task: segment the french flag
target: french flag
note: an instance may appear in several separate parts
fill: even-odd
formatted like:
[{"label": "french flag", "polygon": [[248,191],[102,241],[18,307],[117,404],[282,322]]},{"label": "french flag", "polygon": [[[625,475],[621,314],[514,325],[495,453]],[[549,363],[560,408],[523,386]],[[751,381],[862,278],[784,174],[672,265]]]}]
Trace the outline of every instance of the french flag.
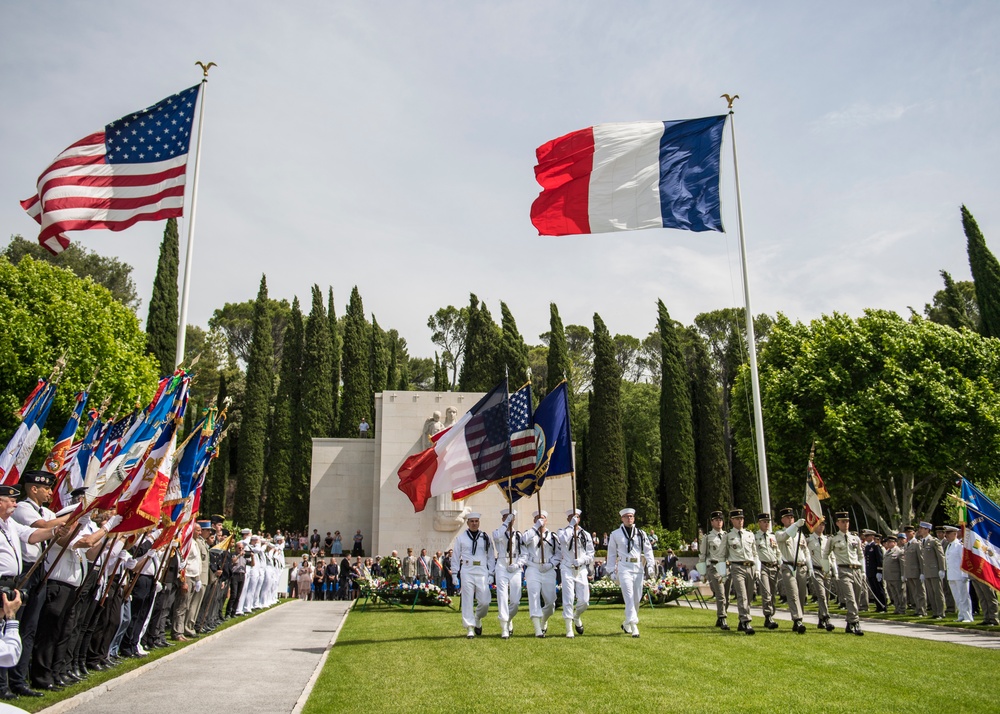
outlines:
[{"label": "french flag", "polygon": [[689,120],[601,124],[565,135],[537,148],[536,179],[543,189],[531,207],[531,221],[541,235],[583,234],[665,227],[696,231],[723,231],[719,191],[721,144],[726,115]]}]

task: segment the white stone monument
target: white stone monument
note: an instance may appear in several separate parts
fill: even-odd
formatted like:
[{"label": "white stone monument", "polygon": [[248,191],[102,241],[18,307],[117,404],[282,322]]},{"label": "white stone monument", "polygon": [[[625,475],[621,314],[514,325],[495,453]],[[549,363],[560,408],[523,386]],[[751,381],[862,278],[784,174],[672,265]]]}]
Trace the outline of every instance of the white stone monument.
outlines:
[{"label": "white stone monument", "polygon": [[[387,556],[393,549],[402,553],[411,546],[417,554],[424,547],[431,553],[448,550],[463,527],[465,513],[476,511],[483,513],[483,529],[491,533],[500,523],[499,511],[507,505],[503,493],[495,485],[462,501],[452,501],[449,495],[432,498],[421,513],[415,513],[410,501],[398,488],[397,470],[407,456],[418,453],[431,445],[428,436],[453,423],[483,397],[483,393],[386,391],[375,395],[376,418],[373,427],[374,438],[313,438],[312,457],[309,532],[316,528],[321,533],[337,530],[343,535],[345,552],[349,552],[354,532],[360,528],[364,536],[364,548],[367,555]],[[570,477],[546,480],[541,493],[542,508],[550,513],[550,527],[561,527],[572,502]],[[530,527],[532,512],[537,509],[537,498],[516,501],[519,529]]]}]

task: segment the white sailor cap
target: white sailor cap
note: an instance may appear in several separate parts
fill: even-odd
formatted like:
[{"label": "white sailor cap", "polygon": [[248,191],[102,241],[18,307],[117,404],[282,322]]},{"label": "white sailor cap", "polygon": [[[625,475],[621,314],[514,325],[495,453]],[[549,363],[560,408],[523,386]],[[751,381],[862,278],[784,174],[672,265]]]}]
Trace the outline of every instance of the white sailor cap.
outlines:
[{"label": "white sailor cap", "polygon": [[538,519],[540,517],[548,518],[548,514],[546,510],[543,510],[539,511],[534,511],[533,513],[533,517],[534,519]]},{"label": "white sailor cap", "polygon": [[505,508],[500,511],[500,515],[502,516],[506,516],[509,514],[513,514],[515,517],[517,514],[517,510],[515,509]]},{"label": "white sailor cap", "polygon": [[477,512],[471,512],[466,515],[466,519],[479,519],[481,518],[481,514]]},{"label": "white sailor cap", "polygon": [[625,508],[621,510],[620,509],[619,515],[621,516],[630,515],[634,515],[635,513],[635,509],[633,508]]},{"label": "white sailor cap", "polygon": [[250,536],[250,540],[251,540],[255,539],[260,540],[260,536],[257,534],[253,534]]},{"label": "white sailor cap", "polygon": [[582,515],[582,511],[579,509],[570,509],[565,512],[567,517],[571,517],[575,515]]},{"label": "white sailor cap", "polygon": [[242,535],[248,535],[252,533],[252,530],[249,528],[244,528],[240,531]]}]

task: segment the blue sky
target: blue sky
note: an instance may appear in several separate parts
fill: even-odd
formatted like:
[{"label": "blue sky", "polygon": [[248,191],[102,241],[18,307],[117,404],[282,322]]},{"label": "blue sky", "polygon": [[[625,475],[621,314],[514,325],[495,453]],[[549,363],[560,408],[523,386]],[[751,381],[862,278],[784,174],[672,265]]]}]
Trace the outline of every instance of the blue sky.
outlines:
[{"label": "blue sky", "polygon": [[[201,79],[194,60],[216,61],[209,84],[189,321],[204,326],[216,306],[252,298],[264,272],[273,296],[307,300],[310,284],[333,285],[341,313],[352,286],[358,285],[368,312],[406,337],[415,356],[433,353],[426,318],[440,306],[466,304],[473,290],[499,319],[499,300],[506,300],[529,344],[548,327],[548,302],[557,302],[565,323],[590,324],[598,311],[613,332],[643,336],[654,327],[657,297],[684,323],[704,311],[742,303],[729,131],[723,157],[724,234],[654,231],[540,239],[529,222],[535,147],[556,136],[600,122],[687,118],[725,113],[722,92],[738,93],[736,124],[754,310],[806,320],[835,311],[858,315],[865,307],[920,310],[940,286],[939,269],[970,278],[958,206],[969,205],[995,253],[1000,251],[997,108],[1000,101],[1000,6],[994,2],[770,3],[717,2],[245,3],[58,2],[7,4],[0,10],[0,74],[7,106],[0,116],[0,231],[33,237],[36,227],[17,204],[31,193],[37,175],[63,147],[130,111],[142,108]],[[163,224],[147,223],[118,234],[95,230],[72,237],[133,264],[145,316]]]}]

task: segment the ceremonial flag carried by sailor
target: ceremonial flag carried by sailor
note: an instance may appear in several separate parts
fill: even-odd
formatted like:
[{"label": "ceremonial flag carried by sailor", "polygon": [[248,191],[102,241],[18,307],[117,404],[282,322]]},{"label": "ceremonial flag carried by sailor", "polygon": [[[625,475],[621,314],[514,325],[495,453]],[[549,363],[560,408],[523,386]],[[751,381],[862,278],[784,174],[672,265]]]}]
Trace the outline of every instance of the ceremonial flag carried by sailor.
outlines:
[{"label": "ceremonial flag carried by sailor", "polygon": [[726,115],[691,120],[636,122],[601,124],[568,134],[543,144],[536,151],[535,178],[543,189],[531,207],[531,221],[541,235],[584,234],[652,228],[674,228],[696,231],[723,231],[719,193],[721,144]]},{"label": "ceremonial flag carried by sailor", "polygon": [[[512,502],[524,497],[532,496],[541,488],[546,478],[563,476],[572,473],[574,469],[573,452],[569,415],[568,386],[565,380],[551,391],[541,402],[533,415],[534,433],[535,466],[532,470],[512,479],[508,496]],[[506,493],[508,492],[508,481],[502,478],[498,483],[498,487]]]},{"label": "ceremonial flag carried by sailor", "polygon": [[41,225],[38,242],[54,255],[63,252],[71,243],[64,231],[101,228],[119,232],[140,221],[160,220],[183,215],[186,172],[195,109],[202,83],[171,96],[145,109],[129,114],[106,125],[103,130],[87,135],[60,153],[38,178],[35,195],[20,202],[25,211]]},{"label": "ceremonial flag carried by sailor", "polygon": [[961,495],[966,511],[963,539],[964,547],[962,565],[962,569],[978,580],[1000,591],[1000,507],[986,496],[970,482],[963,478],[961,484]]}]

